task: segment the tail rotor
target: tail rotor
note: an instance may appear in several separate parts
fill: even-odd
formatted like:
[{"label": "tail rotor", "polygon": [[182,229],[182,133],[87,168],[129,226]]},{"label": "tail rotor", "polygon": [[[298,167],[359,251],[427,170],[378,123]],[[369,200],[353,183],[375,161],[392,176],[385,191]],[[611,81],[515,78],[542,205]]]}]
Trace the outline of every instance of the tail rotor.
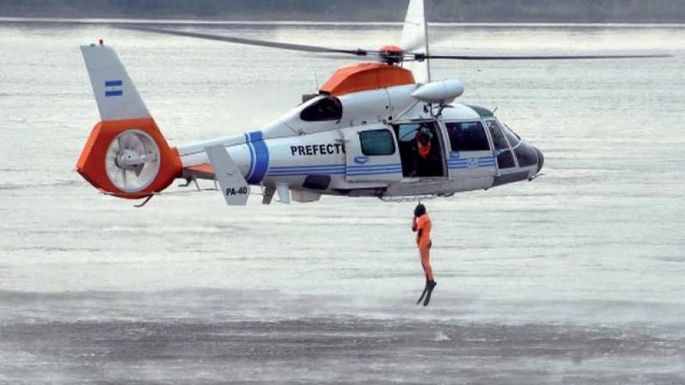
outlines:
[{"label": "tail rotor", "polygon": [[107,176],[116,187],[125,192],[132,193],[138,192],[146,188],[153,182],[159,171],[160,165],[160,153],[159,148],[153,139],[143,131],[133,129],[125,131],[118,135],[109,146],[105,160]]}]

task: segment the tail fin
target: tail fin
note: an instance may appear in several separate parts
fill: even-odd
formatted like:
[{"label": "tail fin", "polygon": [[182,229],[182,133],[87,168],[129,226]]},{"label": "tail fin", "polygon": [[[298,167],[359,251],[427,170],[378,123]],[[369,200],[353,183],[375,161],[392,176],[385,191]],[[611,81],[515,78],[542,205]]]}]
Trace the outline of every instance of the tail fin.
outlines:
[{"label": "tail fin", "polygon": [[[425,12],[424,0],[410,0],[408,6],[407,13],[403,27],[400,47],[407,52],[412,52],[430,54],[428,40],[427,22]],[[404,67],[412,71],[414,75],[415,79],[418,83],[429,83],[431,80],[429,59],[419,62],[405,62]]]},{"label": "tail fin", "polygon": [[101,117],[101,121],[94,127],[77,163],[77,171],[95,187],[107,193],[124,198],[137,199],[161,191],[182,174],[182,165],[176,149],[170,147],[153,119],[115,51],[109,47],[102,44],[81,47]]},{"label": "tail fin", "polygon": [[146,118],[150,117],[150,113],[132,82],[116,52],[110,47],[101,44],[81,47],[102,121]]}]

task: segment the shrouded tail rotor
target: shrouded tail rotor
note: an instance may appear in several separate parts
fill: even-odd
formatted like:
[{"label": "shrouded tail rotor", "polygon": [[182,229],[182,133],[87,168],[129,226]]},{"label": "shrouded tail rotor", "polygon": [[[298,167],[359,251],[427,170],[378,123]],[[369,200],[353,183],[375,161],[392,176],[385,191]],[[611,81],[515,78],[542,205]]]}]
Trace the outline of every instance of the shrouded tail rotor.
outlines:
[{"label": "shrouded tail rotor", "polygon": [[77,163],[77,171],[95,187],[106,193],[124,198],[135,199],[142,198],[161,191],[170,185],[174,179],[182,175],[182,165],[177,151],[168,145],[152,118],[98,122],[93,130]]},{"label": "shrouded tail rotor", "polygon": [[146,188],[152,183],[159,172],[160,164],[160,155],[159,148],[154,141],[151,136],[140,130],[133,129],[122,132],[113,140],[109,146],[105,160],[107,174],[111,182],[118,188],[125,192],[132,193],[138,192]]}]

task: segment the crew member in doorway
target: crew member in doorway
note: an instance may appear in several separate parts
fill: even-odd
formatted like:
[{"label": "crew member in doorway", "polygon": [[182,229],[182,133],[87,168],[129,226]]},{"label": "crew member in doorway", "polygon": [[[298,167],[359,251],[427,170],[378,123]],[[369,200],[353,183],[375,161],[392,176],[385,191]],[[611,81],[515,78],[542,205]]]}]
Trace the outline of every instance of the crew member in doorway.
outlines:
[{"label": "crew member in doorway", "polygon": [[430,131],[427,127],[423,126],[417,131],[416,138],[419,157],[422,159],[428,159],[431,153],[431,142],[432,136]]},{"label": "crew member in doorway", "polygon": [[416,136],[417,154],[417,176],[421,177],[432,176],[432,172],[431,168],[433,163],[432,158],[432,134],[429,128],[423,125],[417,130]]},{"label": "crew member in doorway", "polygon": [[435,280],[430,262],[430,251],[432,244],[430,235],[432,223],[424,205],[419,203],[414,210],[414,217],[412,223],[412,230],[417,233],[416,237],[416,241],[419,251],[421,263],[426,279],[426,285],[420,297],[417,302],[417,306],[422,300],[425,307],[429,304],[433,290],[437,284]]}]

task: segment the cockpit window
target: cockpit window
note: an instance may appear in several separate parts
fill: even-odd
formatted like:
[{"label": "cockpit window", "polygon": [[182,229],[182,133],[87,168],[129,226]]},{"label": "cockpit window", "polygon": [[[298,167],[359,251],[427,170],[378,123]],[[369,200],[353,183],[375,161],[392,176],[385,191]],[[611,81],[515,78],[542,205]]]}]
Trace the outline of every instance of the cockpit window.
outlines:
[{"label": "cockpit window", "polygon": [[449,135],[452,151],[489,151],[490,149],[483,125],[479,122],[460,122],[458,123],[446,123],[446,127]]},{"label": "cockpit window", "polygon": [[[519,135],[514,132],[508,125],[504,124],[503,130],[512,148],[518,163],[518,167],[525,167],[536,166],[538,163],[538,158],[536,150],[531,146],[522,141]],[[503,163],[514,163],[506,160]]]},{"label": "cockpit window", "polygon": [[503,131],[497,122],[493,120],[488,120],[486,123],[491,134],[495,147],[497,155],[497,164],[499,169],[503,169],[516,167],[515,159],[510,149]]},{"label": "cockpit window", "polygon": [[509,146],[501,128],[496,121],[492,120],[488,120],[486,123],[490,132],[492,136],[493,142],[496,150],[505,150],[509,149]]},{"label": "cockpit window", "polygon": [[309,122],[332,121],[337,121],[341,119],[343,111],[342,104],[338,98],[332,96],[328,96],[315,102],[303,110],[300,115],[301,120]]},{"label": "cockpit window", "polygon": [[503,130],[512,148],[516,147],[520,142],[521,141],[520,137],[516,134],[505,124]]}]

